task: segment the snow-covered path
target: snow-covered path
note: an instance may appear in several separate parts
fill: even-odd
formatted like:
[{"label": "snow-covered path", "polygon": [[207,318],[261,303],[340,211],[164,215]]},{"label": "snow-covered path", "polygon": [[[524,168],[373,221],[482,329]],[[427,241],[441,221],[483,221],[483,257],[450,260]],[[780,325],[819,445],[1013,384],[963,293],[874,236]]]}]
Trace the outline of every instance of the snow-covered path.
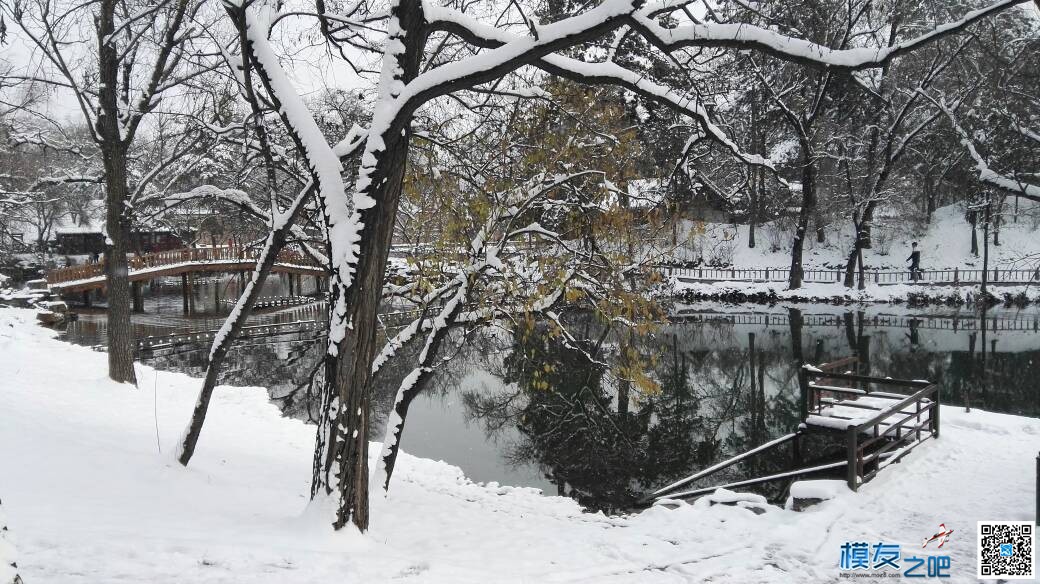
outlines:
[{"label": "snow-covered path", "polygon": [[539,496],[535,490],[472,484],[452,465],[402,455],[389,498],[374,496],[371,534],[332,533],[325,525],[319,504],[307,507],[313,428],[282,417],[259,388],[219,388],[192,467],[184,469],[173,460],[174,444],[187,421],[199,382],[182,375],[139,368],[140,390],[116,385],[105,378],[105,355],[54,340],[51,332],[35,327],[32,311],[0,308],[0,492],[25,583],[192,582],[292,583],[321,581],[352,582],[824,582],[840,580],[837,565],[841,544],[847,541],[902,543],[905,555],[920,551],[920,542],[944,522],[956,531],[943,551],[952,555],[952,581],[974,581],[975,521],[1032,518],[1034,458],[1040,445],[1040,420],[944,408],[941,439],[927,443],[864,488],[801,513],[771,507],[760,516],[745,508],[699,502],[676,509],[654,508],[635,517],[613,518],[585,513],[570,499]]}]

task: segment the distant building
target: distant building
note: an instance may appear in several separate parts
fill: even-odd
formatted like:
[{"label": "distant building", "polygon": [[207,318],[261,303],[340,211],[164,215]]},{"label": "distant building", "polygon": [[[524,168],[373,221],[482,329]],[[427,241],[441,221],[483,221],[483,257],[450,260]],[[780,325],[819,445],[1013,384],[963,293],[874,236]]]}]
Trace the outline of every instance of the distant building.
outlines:
[{"label": "distant building", "polygon": [[[51,236],[47,243],[49,250],[60,255],[91,255],[104,253],[105,239],[103,230],[104,212],[104,201],[96,200],[85,206],[82,212],[68,214],[57,220],[51,230]],[[185,247],[183,240],[169,229],[162,227],[148,227],[133,231],[131,235],[130,253],[148,253]]]},{"label": "distant building", "polygon": [[[61,255],[90,255],[104,252],[105,242],[104,235],[99,229],[91,228],[58,228],[52,241],[53,251]],[[182,248],[186,245],[181,238],[169,230],[161,229],[136,231],[131,234],[131,243],[130,248],[131,252],[148,253]]]}]

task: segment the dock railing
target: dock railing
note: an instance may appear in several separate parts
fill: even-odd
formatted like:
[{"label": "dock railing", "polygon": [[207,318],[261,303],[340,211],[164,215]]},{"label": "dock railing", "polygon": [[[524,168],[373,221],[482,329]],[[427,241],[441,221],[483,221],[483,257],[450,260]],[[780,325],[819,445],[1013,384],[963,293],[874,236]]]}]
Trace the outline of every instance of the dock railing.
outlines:
[{"label": "dock railing", "polygon": [[[898,461],[916,446],[930,438],[938,438],[940,430],[940,389],[938,385],[924,380],[903,380],[824,371],[811,365],[803,367],[810,409],[806,422],[811,426],[825,420],[828,427],[836,429],[843,423],[846,437],[847,481],[849,488],[853,490],[872,479],[880,470]],[[913,393],[908,395],[875,388],[880,385],[885,389],[910,389]]]}]

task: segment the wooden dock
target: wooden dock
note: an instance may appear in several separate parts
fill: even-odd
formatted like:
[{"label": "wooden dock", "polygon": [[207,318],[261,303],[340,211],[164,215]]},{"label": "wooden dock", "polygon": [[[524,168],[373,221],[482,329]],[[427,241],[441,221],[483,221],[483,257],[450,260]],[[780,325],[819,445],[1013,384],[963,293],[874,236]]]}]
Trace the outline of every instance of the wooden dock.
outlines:
[{"label": "wooden dock", "polygon": [[[892,464],[897,462],[926,440],[939,437],[940,421],[940,387],[926,380],[903,380],[862,375],[855,372],[859,361],[853,356],[825,364],[802,366],[799,375],[801,394],[801,422],[795,431],[716,464],[655,491],[642,500],[644,504],[665,499],[686,499],[709,494],[720,488],[731,489],[843,470],[849,489],[854,491]],[[800,442],[809,434],[821,435],[843,445],[845,455],[842,459],[716,486],[691,488],[694,483],[750,458],[790,443],[797,452]]]}]

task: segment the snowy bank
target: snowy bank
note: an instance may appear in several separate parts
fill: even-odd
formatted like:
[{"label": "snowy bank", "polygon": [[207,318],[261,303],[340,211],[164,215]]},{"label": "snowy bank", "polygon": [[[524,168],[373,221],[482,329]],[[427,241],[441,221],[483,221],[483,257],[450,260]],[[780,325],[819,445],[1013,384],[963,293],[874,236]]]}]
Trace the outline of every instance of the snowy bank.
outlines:
[{"label": "snowy bank", "polygon": [[[174,445],[189,417],[200,381],[181,375],[139,367],[140,390],[114,384],[105,377],[105,355],[54,340],[52,332],[35,326],[31,310],[0,310],[0,456],[0,493],[11,531],[18,536],[18,567],[27,584],[134,582],[157,583],[447,582],[837,582],[840,546],[848,541],[901,543],[909,554],[950,553],[952,582],[974,582],[974,528],[976,520],[1021,520],[1033,517],[1033,462],[1040,436],[1039,420],[944,407],[941,439],[926,443],[856,493],[846,492],[801,513],[765,505],[727,504],[728,494],[671,508],[655,507],[635,516],[615,517],[584,513],[572,499],[543,496],[533,489],[473,484],[453,465],[401,455],[390,496],[373,495],[371,533],[332,533],[317,505],[307,507],[314,428],[281,416],[261,389],[218,387],[196,457],[186,470],[173,461]],[[920,548],[920,542],[943,522],[956,531],[942,551]]]},{"label": "snowy bank", "polygon": [[[958,286],[897,284],[880,286],[870,284],[863,290],[845,287],[839,283],[805,283],[801,288],[790,290],[782,283],[750,282],[691,282],[675,277],[667,279],[658,292],[660,296],[687,301],[705,301],[770,303],[781,302],[847,304],[863,304],[874,303],[959,306],[976,304],[982,297],[979,287],[967,285]],[[989,288],[990,299],[988,304],[999,303],[1022,306],[1033,303],[1040,303],[1040,285],[994,285]]]},{"label": "snowy bank", "polygon": [[[873,249],[864,250],[864,263],[868,270],[906,270],[913,243],[918,242],[921,253],[921,265],[923,270],[962,269],[977,269],[982,267],[982,225],[977,228],[978,256],[971,253],[971,225],[967,222],[964,207],[955,204],[936,209],[931,224],[918,227],[900,221],[888,226],[875,225]],[[789,268],[791,263],[790,244],[793,236],[792,225],[782,229],[777,222],[768,222],[759,226],[756,248],[748,248],[748,226],[723,223],[683,221],[677,236],[681,244],[673,255],[679,261],[702,261],[708,264],[741,268]],[[1022,202],[1023,217],[1018,222],[1006,221],[1000,229],[1000,245],[990,245],[989,268],[1034,268],[1040,256],[1040,240],[1037,236],[1040,228],[1040,203]],[[823,244],[811,236],[806,238],[803,259],[803,269],[844,269],[856,235],[850,221],[828,226]]]}]

